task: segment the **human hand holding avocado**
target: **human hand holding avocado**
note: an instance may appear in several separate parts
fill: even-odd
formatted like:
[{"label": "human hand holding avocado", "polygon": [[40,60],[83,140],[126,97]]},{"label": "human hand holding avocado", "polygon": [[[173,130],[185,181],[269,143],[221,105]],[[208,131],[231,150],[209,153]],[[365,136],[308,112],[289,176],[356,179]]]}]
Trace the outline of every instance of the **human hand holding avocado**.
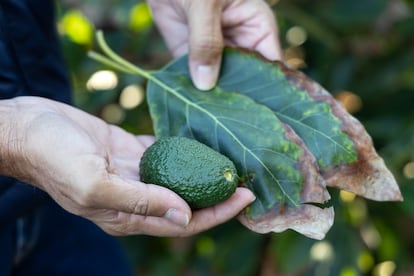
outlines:
[{"label": "human hand holding avocado", "polygon": [[[9,166],[0,165],[0,174],[12,176],[41,188],[47,192],[64,208],[70,212],[90,219],[108,233],[115,235],[146,234],[156,236],[188,236],[220,224],[235,216],[253,200],[254,196],[248,189],[240,188],[226,201],[211,207],[192,212],[186,202],[172,191],[160,186],[139,182],[138,164],[143,153],[154,141],[153,136],[135,136],[115,126],[107,124],[100,119],[70,106],[53,101],[35,97],[20,97],[13,100],[0,101],[0,110],[3,119],[2,124],[2,133],[8,133],[8,137],[2,137],[2,141],[10,141],[6,154],[0,155],[10,159]],[[6,158],[2,164],[8,163]],[[2,150],[7,146],[1,145]]]},{"label": "human hand holding avocado", "polygon": [[[254,196],[248,189],[240,188],[227,200],[214,206],[192,212],[187,203],[175,193],[163,187],[145,184],[139,181],[138,163],[142,154],[154,141],[154,137],[142,136],[133,136],[120,128],[106,123],[98,118],[66,105],[36,97],[24,97],[11,100],[0,100],[0,136],[0,175],[11,176],[32,184],[46,191],[63,207],[70,212],[90,219],[107,232],[115,235],[146,234],[156,236],[188,236],[215,226],[235,216],[253,200]],[[190,57],[190,68],[194,84],[203,91],[214,87],[218,75],[223,45],[243,47],[257,51],[269,59],[280,59],[280,51],[277,36],[277,29],[273,14],[263,0],[238,1],[226,0],[221,1],[199,0],[190,1],[156,0],[149,2],[153,10],[155,19],[175,57],[189,51]]]}]

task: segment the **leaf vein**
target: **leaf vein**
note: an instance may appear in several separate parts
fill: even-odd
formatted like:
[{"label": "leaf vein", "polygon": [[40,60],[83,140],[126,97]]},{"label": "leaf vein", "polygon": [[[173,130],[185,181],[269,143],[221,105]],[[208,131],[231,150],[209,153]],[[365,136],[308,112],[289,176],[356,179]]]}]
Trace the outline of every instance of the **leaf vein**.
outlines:
[{"label": "leaf vein", "polygon": [[232,131],[228,129],[224,123],[219,120],[210,112],[206,109],[201,106],[196,104],[188,99],[182,95],[175,89],[168,86],[154,75],[151,75],[150,78],[153,82],[160,86],[164,90],[169,92],[184,103],[189,105],[198,110],[204,113],[214,121],[219,126],[238,144],[239,144],[242,149],[246,152],[262,166],[267,173],[275,182],[284,195],[293,205],[297,206],[300,204],[294,200],[287,192],[272,172],[263,162],[258,156],[243,144],[240,140]]}]

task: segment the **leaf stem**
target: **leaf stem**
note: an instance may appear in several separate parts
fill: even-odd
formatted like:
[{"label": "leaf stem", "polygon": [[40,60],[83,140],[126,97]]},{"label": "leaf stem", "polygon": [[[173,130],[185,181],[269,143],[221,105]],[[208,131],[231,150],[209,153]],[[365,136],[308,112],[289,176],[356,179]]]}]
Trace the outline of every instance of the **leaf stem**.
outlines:
[{"label": "leaf stem", "polygon": [[[104,53],[109,59],[106,58],[102,59],[98,58],[106,64],[108,64],[108,60],[110,65],[115,67],[118,69],[122,68],[121,70],[125,72],[138,74],[139,75],[147,79],[151,79],[151,75],[149,72],[142,69],[127,61],[120,56],[118,55],[109,47],[104,38],[103,32],[99,29],[96,34],[98,44]],[[93,57],[97,57],[96,55]],[[116,64],[118,65],[113,65]]]},{"label": "leaf stem", "polygon": [[93,51],[89,51],[87,56],[103,64],[113,68],[122,72],[130,74],[134,74],[136,72],[133,72],[125,67],[117,63],[101,54]]}]

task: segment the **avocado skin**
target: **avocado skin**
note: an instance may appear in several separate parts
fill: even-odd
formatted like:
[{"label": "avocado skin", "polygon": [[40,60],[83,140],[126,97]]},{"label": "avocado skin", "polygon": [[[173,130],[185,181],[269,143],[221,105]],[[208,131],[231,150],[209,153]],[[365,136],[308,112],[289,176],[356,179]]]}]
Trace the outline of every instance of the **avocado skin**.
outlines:
[{"label": "avocado skin", "polygon": [[184,137],[173,136],[159,139],[144,152],[140,162],[140,177],[142,182],[156,184],[170,189],[182,197],[189,205],[193,209],[203,208],[214,205],[230,197],[236,190],[238,179],[237,172],[234,164],[230,159],[209,147],[195,140]]}]

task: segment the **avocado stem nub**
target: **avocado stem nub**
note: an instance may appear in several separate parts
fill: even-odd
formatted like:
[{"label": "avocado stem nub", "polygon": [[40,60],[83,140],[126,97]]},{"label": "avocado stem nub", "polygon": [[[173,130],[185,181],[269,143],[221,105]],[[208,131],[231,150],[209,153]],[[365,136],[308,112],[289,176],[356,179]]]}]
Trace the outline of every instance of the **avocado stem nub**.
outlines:
[{"label": "avocado stem nub", "polygon": [[225,170],[227,171],[224,171],[224,176],[226,180],[226,181],[230,182],[233,181],[234,177],[233,173],[229,170]]}]

